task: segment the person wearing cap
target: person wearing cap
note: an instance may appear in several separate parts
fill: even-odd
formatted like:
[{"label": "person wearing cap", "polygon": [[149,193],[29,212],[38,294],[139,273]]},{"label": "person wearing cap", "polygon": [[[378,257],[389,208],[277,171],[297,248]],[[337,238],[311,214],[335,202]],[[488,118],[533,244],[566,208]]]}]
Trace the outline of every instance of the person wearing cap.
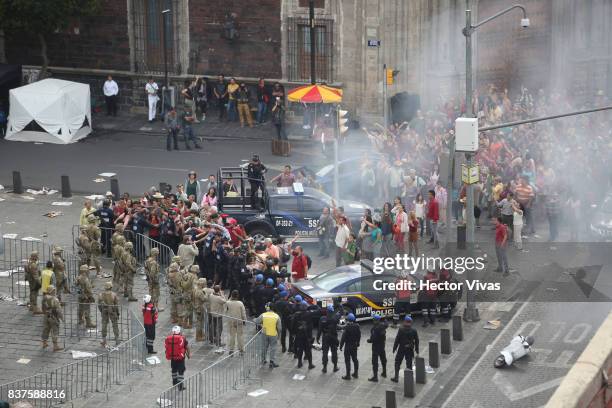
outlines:
[{"label": "person wearing cap", "polygon": [[174,326],[170,335],[166,337],[164,342],[166,355],[166,359],[170,360],[173,386],[178,385],[178,390],[182,392],[185,388],[184,382],[184,373],[186,369],[185,362],[185,358],[190,358],[191,354],[189,344],[186,338],[182,333],[182,328],[179,326]]},{"label": "person wearing cap", "polygon": [[116,345],[119,345],[119,331],[118,327],[119,307],[119,301],[117,295],[112,290],[113,286],[112,282],[106,282],[104,286],[104,291],[98,295],[98,308],[101,314],[102,320],[102,340],[101,345],[105,348],[107,344],[106,340],[109,319],[111,321]]},{"label": "person wearing cap", "polygon": [[233,354],[235,345],[237,344],[238,349],[241,353],[244,352],[244,348],[243,327],[246,323],[247,318],[245,306],[239,298],[239,293],[236,289],[231,292],[231,299],[226,302],[226,307],[228,318],[230,318],[228,323],[229,327],[229,354]]},{"label": "person wearing cap", "polygon": [[223,345],[221,341],[223,325],[222,317],[225,310],[225,306],[227,301],[219,285],[215,285],[213,288],[213,293],[209,297],[210,309],[210,313],[212,317],[211,335],[212,335],[213,344],[221,348]]},{"label": "person wearing cap", "polygon": [[[145,262],[144,267],[150,295],[152,299],[151,301],[155,306],[156,308],[159,307],[160,287],[159,277],[160,273],[160,266],[157,260],[159,253],[159,248],[154,246],[151,250],[150,255]],[[162,311],[161,309],[158,311]]]},{"label": "person wearing cap", "polygon": [[262,352],[262,361],[264,365],[267,361],[268,350],[269,352],[269,368],[275,368],[279,366],[275,362],[277,344],[278,340],[278,336],[281,330],[281,321],[280,317],[272,308],[270,303],[268,303],[264,306],[266,311],[255,319],[255,323],[262,326],[264,336]]},{"label": "person wearing cap", "polygon": [[155,305],[152,301],[152,296],[148,294],[144,296],[143,301],[144,303],[142,307],[143,319],[143,323],[145,331],[146,341],[147,350],[148,354],[157,354],[154,350],[155,330],[158,317],[158,313],[157,309]]},{"label": "person wearing cap", "polygon": [[133,253],[134,248],[133,243],[130,241],[126,242],[120,263],[123,267],[123,280],[122,285],[124,294],[123,295],[128,298],[128,301],[132,302],[137,300],[133,295],[134,277],[138,266],[137,261]]},{"label": "person wearing cap", "polygon": [[79,271],[79,275],[76,280],[76,284],[78,288],[78,321],[79,325],[85,323],[85,328],[96,328],[96,325],[92,323],[90,315],[90,305],[95,302],[92,289],[92,285],[89,279],[88,273],[89,271],[87,265],[81,265]]},{"label": "person wearing cap", "polygon": [[340,371],[337,365],[338,361],[338,357],[337,354],[339,341],[338,340],[338,331],[339,315],[335,313],[334,306],[330,304],[326,308],[326,313],[320,317],[317,333],[317,343],[319,343],[322,335],[322,363],[323,365],[322,372],[327,373],[328,357],[329,352],[331,351],[331,358],[333,365],[333,372]]},{"label": "person wearing cap", "polygon": [[111,257],[111,236],[115,218],[114,213],[111,207],[112,194],[111,192],[111,197],[106,197],[102,204],[102,208],[99,209],[94,212],[94,216],[98,218],[100,221],[101,236],[102,252],[104,254],[109,258]]},{"label": "person wearing cap", "polygon": [[391,381],[395,382],[399,382],[399,371],[403,360],[406,359],[406,367],[410,370],[412,370],[412,364],[414,356],[419,354],[419,340],[417,331],[412,326],[412,320],[411,316],[405,316],[403,325],[399,328],[394,342],[393,353],[397,353],[395,357],[395,374]]},{"label": "person wearing cap", "polygon": [[170,297],[171,305],[171,323],[175,324],[179,322],[179,312],[183,313],[181,309],[182,307],[182,293],[180,285],[180,279],[179,264],[173,261],[167,269],[167,281],[168,289]]},{"label": "person wearing cap", "polygon": [[247,176],[249,180],[250,185],[251,197],[251,208],[258,210],[260,207],[260,201],[258,198],[258,190],[261,190],[263,197],[264,191],[264,175],[267,170],[265,166],[260,160],[258,155],[253,155],[252,159],[247,168]]},{"label": "person wearing cap", "polygon": [[357,379],[358,375],[359,363],[357,355],[359,344],[360,346],[361,334],[360,328],[353,313],[349,313],[347,316],[347,324],[342,335],[339,349],[342,351],[344,347],[344,357],[346,369],[346,374],[341,379],[347,380],[351,380],[351,359],[352,361],[354,370],[352,374],[353,378]]},{"label": "person wearing cap", "polygon": [[100,228],[97,226],[98,218],[93,214],[91,214],[87,217],[88,225],[86,229],[86,233],[90,243],[89,262],[95,266],[97,276],[100,277],[101,275],[101,265],[100,258],[102,251],[102,247],[100,242],[101,234]]},{"label": "person wearing cap", "polygon": [[63,348],[59,346],[58,342],[59,328],[60,322],[64,320],[61,304],[55,295],[56,291],[55,286],[51,285],[47,289],[47,293],[44,295],[42,303],[42,312],[44,315],[44,325],[42,335],[42,348],[45,349],[48,345],[48,339],[50,335],[53,343],[53,351],[56,352],[62,350]]},{"label": "person wearing cap", "polygon": [[374,314],[373,317],[374,323],[370,331],[370,338],[366,341],[372,345],[372,364],[373,376],[367,380],[373,382],[378,382],[378,361],[379,359],[382,366],[381,377],[386,378],[387,374],[386,373],[387,362],[385,349],[387,324],[382,319],[380,314]]},{"label": "person wearing cap", "polygon": [[41,287],[41,277],[38,262],[39,264],[39,256],[37,251],[32,251],[25,267],[25,279],[28,283],[29,291],[29,309],[34,315],[38,314],[42,314],[42,312],[38,306],[37,302],[39,291]]},{"label": "person wearing cap", "polygon": [[53,251],[52,264],[53,274],[54,272],[56,290],[58,298],[61,303],[61,294],[62,290],[65,294],[70,294],[68,287],[68,281],[65,274],[65,262],[62,256],[63,251],[61,247],[55,247]]}]

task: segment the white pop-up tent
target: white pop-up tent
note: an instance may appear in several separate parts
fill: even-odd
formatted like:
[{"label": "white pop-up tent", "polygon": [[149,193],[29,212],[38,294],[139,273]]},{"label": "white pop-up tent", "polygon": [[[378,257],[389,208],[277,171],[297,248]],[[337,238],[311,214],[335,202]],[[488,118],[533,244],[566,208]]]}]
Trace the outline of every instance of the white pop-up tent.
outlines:
[{"label": "white pop-up tent", "polygon": [[72,143],[87,136],[91,131],[91,106],[89,85],[75,82],[55,79],[46,79],[24,86],[10,90],[10,109],[5,140],[66,144]]}]

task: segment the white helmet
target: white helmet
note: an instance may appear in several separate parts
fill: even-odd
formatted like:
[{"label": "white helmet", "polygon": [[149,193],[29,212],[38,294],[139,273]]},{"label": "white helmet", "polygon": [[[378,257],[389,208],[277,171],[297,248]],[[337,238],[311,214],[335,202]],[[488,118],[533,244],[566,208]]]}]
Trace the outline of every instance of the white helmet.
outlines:
[{"label": "white helmet", "polygon": [[181,333],[181,327],[179,326],[174,326],[172,329],[172,333],[177,335]]},{"label": "white helmet", "polygon": [[144,303],[149,303],[151,301],[151,297],[148,293],[147,295],[145,295],[143,299],[144,301]]}]

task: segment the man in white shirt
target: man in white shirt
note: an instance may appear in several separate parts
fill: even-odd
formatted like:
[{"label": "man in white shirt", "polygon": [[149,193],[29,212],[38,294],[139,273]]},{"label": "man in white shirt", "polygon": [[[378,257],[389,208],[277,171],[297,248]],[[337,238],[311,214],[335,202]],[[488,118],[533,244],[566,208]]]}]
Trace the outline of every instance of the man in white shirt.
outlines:
[{"label": "man in white shirt", "polygon": [[117,95],[119,90],[118,85],[113,79],[111,75],[108,75],[107,79],[103,86],[103,93],[104,93],[107,110],[107,116],[114,115],[112,116],[117,116],[117,101],[116,103]]},{"label": "man in white shirt", "polygon": [[346,251],[349,235],[350,237],[350,230],[346,224],[347,218],[343,215],[338,217],[337,222],[338,222],[336,235],[335,239],[336,251],[336,267],[341,266],[342,262],[342,255],[344,251]]},{"label": "man in white shirt", "polygon": [[148,116],[149,122],[153,122],[156,118],[157,102],[159,98],[157,95],[158,90],[158,86],[155,82],[152,77],[150,77],[145,87],[145,90],[147,94],[148,98],[149,113]]}]

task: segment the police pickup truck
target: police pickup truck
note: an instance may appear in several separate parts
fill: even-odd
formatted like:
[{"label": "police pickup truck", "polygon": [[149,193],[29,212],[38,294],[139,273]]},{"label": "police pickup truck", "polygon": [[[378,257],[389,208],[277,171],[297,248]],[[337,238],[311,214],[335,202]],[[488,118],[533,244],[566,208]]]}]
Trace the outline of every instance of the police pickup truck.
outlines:
[{"label": "police pickup truck", "polygon": [[[236,219],[238,223],[243,225],[247,233],[257,241],[266,237],[286,238],[298,235],[301,242],[318,240],[317,229],[320,216],[324,207],[331,207],[332,199],[328,194],[313,188],[303,187],[297,184],[292,187],[275,187],[268,186],[263,188],[263,197],[259,191],[256,199],[261,201],[260,209],[252,208],[251,203],[250,185],[245,168],[241,167],[221,168],[218,173],[218,210]],[[353,228],[358,228],[367,205],[351,201],[341,201],[337,206],[343,206],[345,215],[350,219]]]}]

